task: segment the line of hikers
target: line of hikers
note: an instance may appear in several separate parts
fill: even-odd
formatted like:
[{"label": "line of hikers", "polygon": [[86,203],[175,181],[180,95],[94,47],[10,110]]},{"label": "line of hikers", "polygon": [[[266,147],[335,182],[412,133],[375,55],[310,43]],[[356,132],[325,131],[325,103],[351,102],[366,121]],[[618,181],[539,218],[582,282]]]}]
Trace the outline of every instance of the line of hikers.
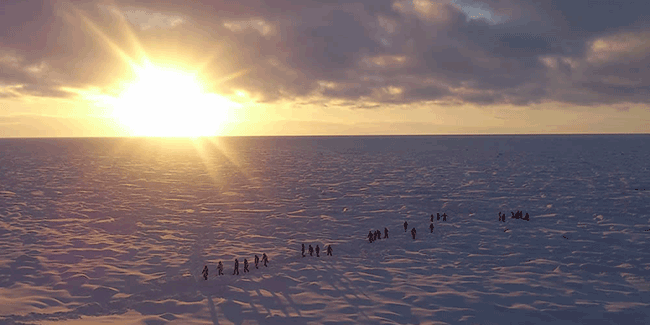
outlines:
[{"label": "line of hikers", "polygon": [[[379,230],[375,230],[377,231],[369,231],[368,235],[367,237],[370,243],[371,243],[379,239],[381,239],[381,231]],[[384,238],[388,238],[388,229],[386,228],[384,228]]]},{"label": "line of hikers", "polygon": [[[327,250],[327,254],[328,256],[332,256],[332,249],[331,245],[328,245],[326,249]],[[308,250],[308,251],[311,257],[312,255],[313,257],[314,249],[310,243]],[[317,243],[315,250],[317,258],[318,256],[319,258],[320,249],[319,245]],[[302,257],[305,257],[305,246],[306,245],[302,244]]]},{"label": "line of hikers", "polygon": [[[525,216],[522,216],[523,212],[521,211],[517,211],[516,213],[511,211],[511,218],[518,219],[520,219],[528,221],[530,220],[530,217],[528,213],[525,214]],[[505,222],[506,215],[499,212],[499,221]]]},{"label": "line of hikers", "polygon": [[[239,262],[236,257],[234,265],[233,275],[239,275]],[[205,265],[202,271],[202,274],[205,280],[207,280],[209,271],[207,265]],[[261,260],[265,267],[269,266],[268,265],[268,259],[267,255],[263,252]],[[217,267],[218,275],[223,275],[223,265],[221,261],[219,261]],[[249,264],[246,258],[244,260],[244,266],[243,271],[244,273],[249,272]],[[260,259],[257,254],[254,258],[255,267],[257,270]]]},{"label": "line of hikers", "polygon": [[[367,236],[370,243],[372,243],[377,240],[381,238],[381,230],[375,230],[374,232],[370,230]],[[432,213],[430,218],[431,222],[432,222],[429,227],[431,233],[433,233],[434,228],[433,221],[434,217]],[[443,222],[447,220],[447,216],[444,212],[442,216],[437,212],[437,220],[440,220],[441,216],[443,218]],[[417,232],[415,228],[411,228],[411,232],[412,237],[415,241],[416,234]],[[384,227],[384,238],[388,238],[388,229]],[[408,228],[408,223],[406,220],[403,225],[404,227],[404,231],[406,232]]]},{"label": "line of hikers", "polygon": [[[431,222],[429,227],[430,231],[431,234],[435,228],[433,224],[434,219],[434,215],[432,213],[430,216],[430,220]],[[447,216],[445,212],[441,215],[437,212],[437,221],[438,219],[439,221],[442,216],[443,221],[447,221]],[[412,238],[415,240],[416,234],[417,232],[415,228],[412,228],[411,231]],[[403,225],[404,227],[404,231],[406,232],[408,228],[408,223],[406,220]]]}]

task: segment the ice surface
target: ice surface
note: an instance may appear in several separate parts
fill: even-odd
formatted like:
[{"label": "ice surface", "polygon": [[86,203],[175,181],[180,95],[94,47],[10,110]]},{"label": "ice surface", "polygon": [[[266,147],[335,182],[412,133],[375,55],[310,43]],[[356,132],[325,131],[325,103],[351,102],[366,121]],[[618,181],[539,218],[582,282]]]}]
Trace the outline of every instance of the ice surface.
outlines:
[{"label": "ice surface", "polygon": [[[650,231],[650,135],[584,136],[498,136],[222,138],[214,140],[132,139],[0,139],[0,324],[306,324],[650,324],[650,253],[647,248]],[[251,273],[232,276],[233,259],[249,259]],[[321,257],[300,257],[300,243],[320,245]],[[370,244],[366,238],[369,230],[389,228],[389,237]],[[268,253],[270,266],[254,269],[253,256]],[[434,220],[434,234],[429,234],[429,214],[449,214],[448,222]],[[510,218],[510,210],[530,213],[530,222]],[[415,242],[401,225],[405,220],[418,231]],[[200,272],[205,264],[210,268],[209,281],[204,281]],[[225,275],[217,277],[216,262],[223,261]],[[334,256],[325,256],[325,246],[332,244]],[[506,223],[498,222],[498,212],[507,213]]]}]

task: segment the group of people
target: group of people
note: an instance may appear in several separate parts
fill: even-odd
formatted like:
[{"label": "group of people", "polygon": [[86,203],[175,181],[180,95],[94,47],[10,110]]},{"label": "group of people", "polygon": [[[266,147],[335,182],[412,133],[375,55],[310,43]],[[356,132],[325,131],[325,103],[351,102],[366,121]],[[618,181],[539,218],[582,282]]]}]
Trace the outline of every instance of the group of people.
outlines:
[{"label": "group of people", "polygon": [[[411,234],[413,239],[415,240],[416,232],[416,230],[414,226],[411,230]],[[408,228],[408,223],[406,220],[403,225],[404,227],[404,231],[406,232]]]},{"label": "group of people", "polygon": [[[369,231],[368,235],[367,237],[370,243],[372,243],[377,240],[380,239],[381,239],[381,231],[379,230],[375,230],[377,231]],[[388,238],[388,229],[386,228],[384,228],[384,238]]]},{"label": "group of people", "polygon": [[[375,230],[374,232],[370,230],[367,237],[370,243],[380,239],[382,235],[380,230]],[[511,218],[529,221],[530,215],[527,213],[522,217],[523,211],[511,212]],[[308,251],[311,257],[315,251],[317,257],[320,257],[320,248],[317,243],[315,250],[310,243],[308,247]],[[233,275],[239,275],[239,262],[236,258],[235,261]],[[446,213],[441,214],[437,212],[436,220],[440,220],[447,221],[447,217]],[[223,265],[220,260],[217,267],[218,275],[223,275]],[[264,252],[261,260],[266,268],[269,260],[267,256]],[[431,233],[433,233],[434,227],[433,223],[435,215],[431,214],[430,219],[431,223],[429,227]],[[244,265],[243,272],[245,273],[249,272],[249,264],[246,258],[244,261]],[[202,272],[204,279],[207,280],[208,276],[208,267],[205,265]],[[260,261],[259,257],[255,254],[254,261],[257,270]],[[499,212],[499,221],[505,222],[506,215]],[[326,249],[328,256],[332,256],[332,248],[329,244]],[[416,230],[413,226],[411,234],[414,241],[416,237]],[[384,238],[388,238],[388,229],[384,227]],[[408,223],[406,220],[403,225],[405,233],[408,228]],[[305,257],[305,245],[302,243],[302,257]]]},{"label": "group of people", "polygon": [[[381,238],[381,230],[376,230],[374,231],[370,230],[367,236],[370,243],[372,243],[377,240]],[[434,215],[432,213],[430,217],[431,223],[429,227],[431,233],[433,233],[434,227],[433,223],[434,219]],[[447,216],[445,212],[441,215],[437,212],[437,221],[442,217],[443,221],[447,221]],[[415,240],[417,232],[415,228],[412,228],[411,231],[412,238]],[[384,227],[384,238],[388,238],[388,229]],[[403,225],[404,227],[404,231],[406,232],[408,228],[408,223],[406,220]],[[303,246],[303,257],[304,255],[304,244]]]},{"label": "group of people", "polygon": [[[523,212],[522,211],[512,212],[511,210],[511,218],[518,219],[520,219],[528,221],[530,220],[530,217],[528,213],[525,214],[525,216],[522,216]],[[499,212],[499,221],[505,222],[506,215]]]},{"label": "group of people", "polygon": [[[239,275],[239,262],[236,257],[234,266],[233,275]],[[268,256],[263,252],[261,261],[266,268],[268,265]],[[221,261],[219,261],[217,267],[217,271],[218,271],[217,275],[223,275],[223,265]],[[203,269],[202,274],[205,280],[207,280],[209,271],[206,264]],[[243,272],[245,273],[249,272],[249,264],[246,258],[244,260],[244,265]],[[254,258],[255,267],[257,270],[260,260],[259,255],[255,255]]]},{"label": "group of people", "polygon": [[[433,233],[434,228],[435,228],[433,224],[434,219],[434,215],[432,214],[431,213],[430,220],[431,222],[429,227],[430,231],[430,233]],[[439,213],[435,213],[438,215],[436,216],[438,221],[442,218],[442,220],[446,222],[447,221],[447,217],[446,213],[443,213],[441,216]]]},{"label": "group of people", "polygon": [[[332,249],[331,245],[328,245],[326,249],[327,253],[328,256],[332,256]],[[312,255],[313,257],[314,249],[311,244],[310,244],[308,248],[308,251],[311,257]],[[320,257],[320,248],[318,244],[317,243],[315,250],[317,258],[318,257]],[[306,245],[302,244],[302,257],[305,257],[305,246]]]},{"label": "group of people", "polygon": [[[438,212],[437,215],[437,220],[440,220],[442,216],[443,221],[447,221],[447,217],[446,213],[443,213],[441,216]],[[433,214],[431,214],[430,220],[431,222],[435,221],[432,219],[434,218]]]}]

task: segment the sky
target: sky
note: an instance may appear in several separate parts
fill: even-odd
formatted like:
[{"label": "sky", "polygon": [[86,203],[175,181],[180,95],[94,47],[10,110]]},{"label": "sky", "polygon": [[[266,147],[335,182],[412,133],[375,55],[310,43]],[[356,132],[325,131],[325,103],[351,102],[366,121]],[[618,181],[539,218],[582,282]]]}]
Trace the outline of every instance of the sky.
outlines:
[{"label": "sky", "polygon": [[513,134],[586,133],[648,133],[650,129],[650,1],[617,0],[369,0],[347,1],[323,0],[187,0],[94,1],[24,0],[0,2],[0,137],[69,137],[151,135],[278,135]]}]

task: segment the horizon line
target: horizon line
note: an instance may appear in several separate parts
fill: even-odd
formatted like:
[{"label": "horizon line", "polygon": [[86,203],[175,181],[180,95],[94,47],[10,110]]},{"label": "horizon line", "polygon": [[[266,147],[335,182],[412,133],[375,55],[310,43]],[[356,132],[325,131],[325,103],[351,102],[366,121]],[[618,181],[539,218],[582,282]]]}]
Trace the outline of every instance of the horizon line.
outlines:
[{"label": "horizon line", "polygon": [[469,133],[457,134],[370,134],[366,135],[362,134],[349,134],[329,135],[325,134],[303,135],[222,135],[200,136],[28,136],[8,137],[0,136],[0,140],[7,139],[124,139],[128,138],[135,139],[188,139],[211,138],[282,138],[293,137],[297,138],[302,137],[370,137],[424,137],[447,136],[464,136],[468,137],[495,136],[587,136],[610,135],[650,135],[650,132],[644,133],[630,132],[632,133],[497,133],[493,134],[477,133],[473,134]]}]

